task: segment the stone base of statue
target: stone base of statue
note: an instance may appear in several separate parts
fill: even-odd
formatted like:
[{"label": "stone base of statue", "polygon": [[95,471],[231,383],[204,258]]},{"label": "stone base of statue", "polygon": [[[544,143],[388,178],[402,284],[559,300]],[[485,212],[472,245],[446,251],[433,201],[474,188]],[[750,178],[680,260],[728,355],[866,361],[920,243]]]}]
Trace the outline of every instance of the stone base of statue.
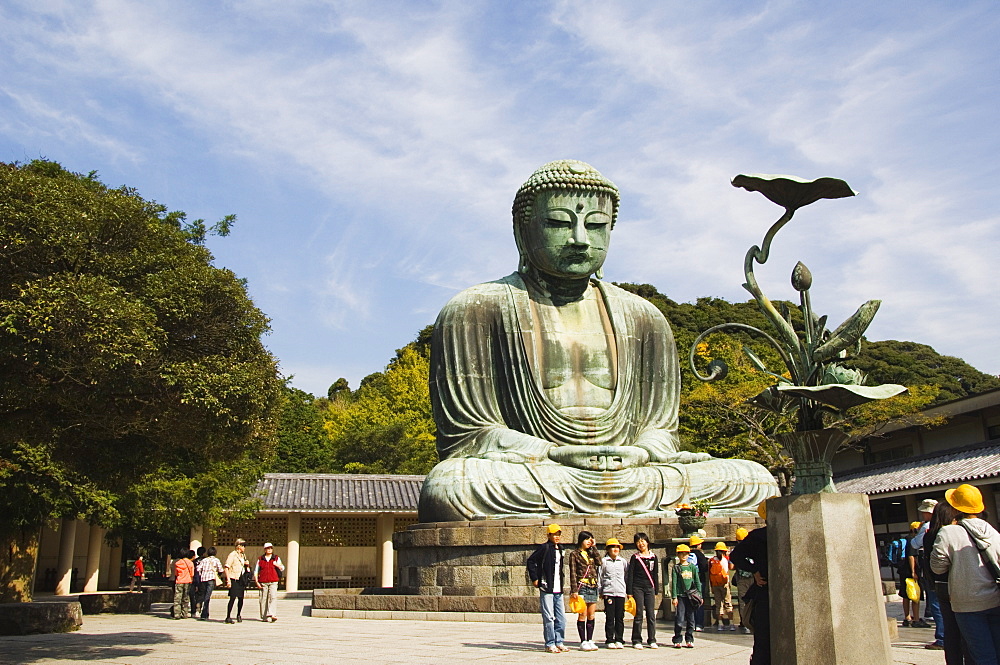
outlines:
[{"label": "stone base of statue", "polygon": [[867,665],[892,662],[882,587],[871,529],[871,517],[867,496],[862,494],[821,493],[775,498],[768,501],[768,541],[770,617],[773,662],[785,665]]}]

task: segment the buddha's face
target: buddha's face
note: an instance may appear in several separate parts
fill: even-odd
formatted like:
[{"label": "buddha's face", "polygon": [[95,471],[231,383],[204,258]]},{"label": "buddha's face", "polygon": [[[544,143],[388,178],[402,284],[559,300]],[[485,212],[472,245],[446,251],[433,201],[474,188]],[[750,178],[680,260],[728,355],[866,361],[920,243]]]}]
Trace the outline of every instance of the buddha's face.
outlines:
[{"label": "buddha's face", "polygon": [[554,191],[537,194],[532,211],[532,218],[522,232],[523,250],[531,264],[541,273],[558,278],[587,278],[601,268],[605,260],[610,239],[613,205],[612,199],[607,195],[592,193],[570,193]]}]

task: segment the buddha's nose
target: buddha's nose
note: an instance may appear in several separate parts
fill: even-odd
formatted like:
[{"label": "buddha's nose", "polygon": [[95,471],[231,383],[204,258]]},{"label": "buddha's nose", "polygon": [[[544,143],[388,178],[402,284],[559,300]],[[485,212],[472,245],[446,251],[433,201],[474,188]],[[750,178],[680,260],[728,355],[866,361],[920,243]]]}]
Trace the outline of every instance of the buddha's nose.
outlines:
[{"label": "buddha's nose", "polygon": [[590,244],[589,238],[585,224],[581,220],[575,223],[572,228],[572,233],[571,240],[572,244],[579,246],[589,246]]}]

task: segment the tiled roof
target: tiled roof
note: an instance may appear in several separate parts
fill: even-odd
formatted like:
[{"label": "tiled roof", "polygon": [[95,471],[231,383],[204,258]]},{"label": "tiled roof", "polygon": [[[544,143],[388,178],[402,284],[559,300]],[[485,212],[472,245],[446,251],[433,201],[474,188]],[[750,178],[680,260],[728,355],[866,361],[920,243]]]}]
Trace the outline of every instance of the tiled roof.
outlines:
[{"label": "tiled roof", "polygon": [[835,476],[834,482],[838,492],[876,494],[915,488],[970,481],[1000,475],[1000,446],[994,441],[913,457],[902,461],[886,462]]},{"label": "tiled roof", "polygon": [[259,482],[256,495],[264,501],[264,511],[292,511],[313,512],[322,511],[345,512],[416,512],[419,493],[425,477],[421,475],[309,474],[269,473]]}]

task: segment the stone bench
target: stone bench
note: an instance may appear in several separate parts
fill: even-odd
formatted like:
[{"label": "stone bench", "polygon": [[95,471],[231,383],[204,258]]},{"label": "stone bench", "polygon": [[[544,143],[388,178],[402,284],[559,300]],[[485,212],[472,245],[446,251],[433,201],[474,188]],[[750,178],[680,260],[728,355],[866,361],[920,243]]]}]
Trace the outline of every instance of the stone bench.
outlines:
[{"label": "stone bench", "polygon": [[140,614],[149,612],[153,594],[147,591],[139,593],[125,592],[110,592],[79,594],[78,599],[84,614],[112,613],[117,614]]},{"label": "stone bench", "polygon": [[315,589],[313,593],[312,608],[319,610],[338,610],[444,612],[518,614],[539,613],[538,596],[474,596],[442,595],[438,596],[363,592],[355,594],[335,593],[334,590]]},{"label": "stone bench", "polygon": [[83,611],[80,603],[76,601],[48,601],[44,602],[18,603],[0,603],[0,635],[24,635],[46,633],[69,632],[78,630],[83,623]]}]

